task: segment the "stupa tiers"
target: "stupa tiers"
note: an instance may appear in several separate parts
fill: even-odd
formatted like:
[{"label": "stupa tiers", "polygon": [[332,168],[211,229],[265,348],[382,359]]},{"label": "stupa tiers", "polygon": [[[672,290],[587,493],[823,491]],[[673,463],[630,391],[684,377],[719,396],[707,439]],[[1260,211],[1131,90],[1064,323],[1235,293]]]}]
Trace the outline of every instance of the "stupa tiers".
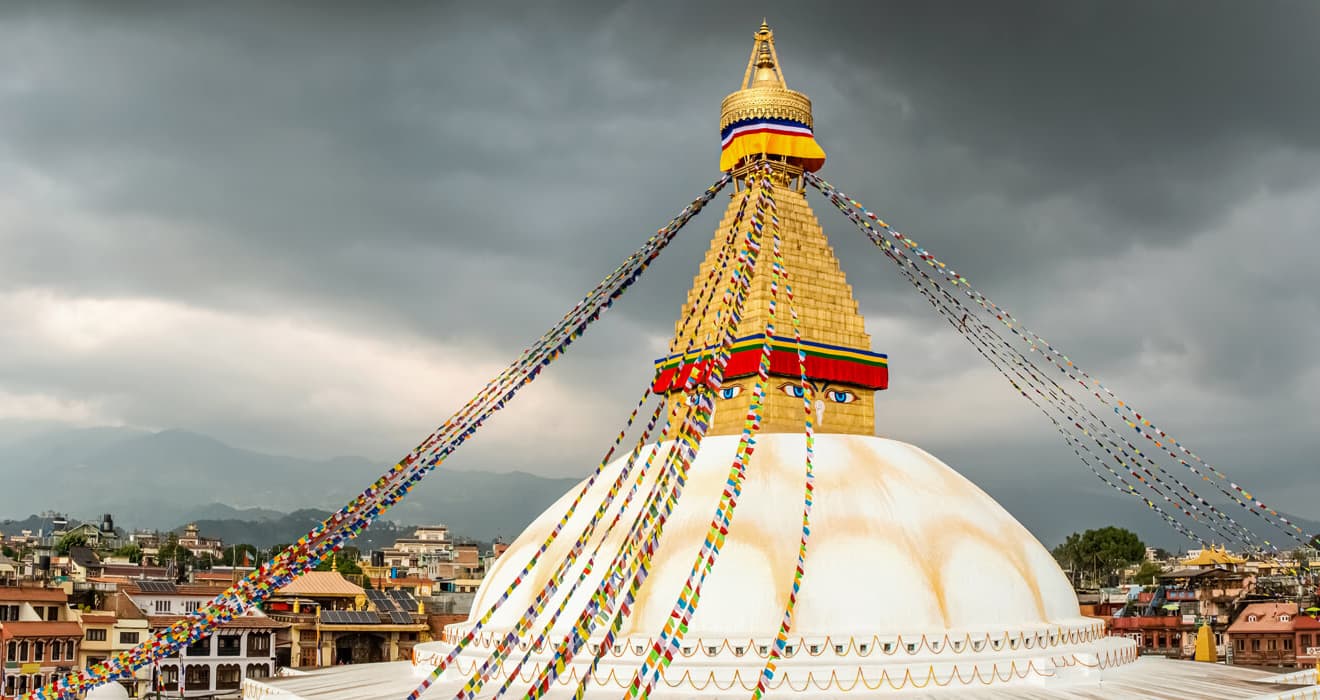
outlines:
[{"label": "stupa tiers", "polygon": [[[887,357],[873,351],[852,291],[802,190],[801,173],[821,167],[826,156],[813,139],[810,101],[784,84],[770,28],[758,30],[742,89],[723,100],[723,167],[732,170],[737,186],[681,312],[673,347],[694,349],[659,359],[654,390],[668,393],[669,409],[691,400],[682,387],[693,372],[699,383],[711,375],[710,350],[725,320],[701,302],[704,286],[740,225],[745,190],[757,188],[768,161],[780,227],[781,249],[807,356],[800,367],[794,336],[781,330],[775,334],[760,430],[734,521],[679,651],[657,688],[659,695],[674,697],[746,692],[756,685],[776,636],[793,580],[801,529],[805,448],[801,378],[803,368],[813,390],[815,498],[805,579],[771,692],[833,693],[876,689],[961,688],[1087,677],[1136,658],[1135,642],[1105,636],[1102,621],[1081,617],[1074,592],[1050,555],[1016,520],[973,484],[920,448],[875,436],[874,394],[888,385]],[[759,255],[707,431],[620,638],[606,653],[591,685],[602,697],[615,696],[627,685],[668,618],[706,535],[712,509],[720,499],[747,415],[770,307],[772,257]],[[441,642],[418,646],[414,659],[420,674],[434,668],[502,594],[569,507],[576,490],[549,508],[516,540],[490,573],[474,600],[472,620],[447,627]],[[548,582],[549,567],[539,567],[517,588],[445,674],[456,681],[467,678],[509,632]],[[627,459],[610,464],[583,502],[600,504]],[[565,695],[575,689],[593,654],[582,653],[559,678]],[[520,675],[528,681],[555,659],[553,645],[534,651]],[[598,565],[564,609],[581,610],[606,567]],[[573,537],[559,537],[541,558],[555,563],[568,554]],[[624,543],[623,532],[607,539],[597,561],[610,561]],[[582,508],[563,531],[580,532],[594,509]],[[566,614],[548,637],[556,640],[571,631],[573,621]],[[787,328],[786,304],[780,295],[778,327]],[[637,513],[636,501],[621,516],[628,523]],[[565,579],[576,580],[584,566],[580,560]],[[547,609],[564,605],[562,588]],[[659,476],[647,474],[642,492]],[[606,624],[590,640],[598,646]]]}]

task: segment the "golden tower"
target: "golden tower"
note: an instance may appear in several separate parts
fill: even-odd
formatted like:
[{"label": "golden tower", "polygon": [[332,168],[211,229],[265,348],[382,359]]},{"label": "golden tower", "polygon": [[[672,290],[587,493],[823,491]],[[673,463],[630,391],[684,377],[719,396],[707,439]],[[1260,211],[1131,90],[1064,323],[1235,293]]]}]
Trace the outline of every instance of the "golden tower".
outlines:
[{"label": "golden tower", "polygon": [[[798,314],[812,392],[816,432],[874,435],[874,391],[887,387],[887,357],[870,351],[870,341],[851,288],[805,196],[802,175],[823,165],[825,155],[812,135],[811,102],[805,95],[786,88],[770,29],[764,22],[756,34],[741,89],[728,96],[722,103],[722,166],[734,172],[736,187],[676,324],[674,354],[656,362],[662,370],[656,389],[669,392],[669,402],[685,401],[681,383],[697,360],[694,354],[719,342],[718,300],[728,282],[727,275],[711,275],[725,260],[726,240],[740,241],[752,217],[765,162],[769,164],[787,286],[792,286],[792,301],[780,289],[770,374],[762,416],[762,432],[801,432],[804,423],[800,368],[790,315],[790,303]],[[770,308],[773,258],[770,230],[767,225],[722,388],[715,398],[716,411],[706,435],[740,434],[748,410]],[[702,303],[714,291],[716,303]]]}]

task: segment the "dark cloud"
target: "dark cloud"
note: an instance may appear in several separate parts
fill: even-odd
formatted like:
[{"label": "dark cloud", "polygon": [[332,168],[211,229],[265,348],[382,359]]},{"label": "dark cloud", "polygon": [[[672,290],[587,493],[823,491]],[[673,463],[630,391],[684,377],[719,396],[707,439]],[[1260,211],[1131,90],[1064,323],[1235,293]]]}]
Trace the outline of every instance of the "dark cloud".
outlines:
[{"label": "dark cloud", "polygon": [[[324,331],[323,337],[387,339],[352,356],[390,361],[388,346],[510,357],[715,178],[718,101],[738,85],[757,21],[769,15],[789,84],[813,97],[819,138],[831,156],[824,175],[910,233],[1083,363],[1176,421],[1193,438],[1240,459],[1243,479],[1320,491],[1304,455],[1315,445],[1316,317],[1320,302],[1300,262],[1320,257],[1315,238],[1320,93],[1310,75],[1320,56],[1313,32],[1320,10],[1312,3],[1048,3],[626,3],[610,5],[295,4],[244,11],[213,5],[32,4],[5,9],[0,34],[0,294],[11,297],[11,328],[50,328],[48,320],[22,317],[23,300],[36,289],[60,299],[153,300],[204,335],[210,314],[253,343],[223,343],[261,363],[269,342],[296,340],[327,356],[331,346],[278,332],[278,324]],[[397,436],[426,429],[440,414],[402,425],[396,413],[339,411],[335,438],[317,438],[327,414],[240,410],[263,395],[261,381],[239,391],[246,364],[218,372],[212,355],[135,354],[131,339],[83,351],[30,348],[0,364],[0,395],[29,397],[1,417],[50,418],[75,403],[83,419],[184,427],[274,449],[394,454]],[[1011,387],[970,370],[978,360],[826,202],[813,198],[882,348],[893,356],[895,387],[881,402],[899,437],[957,451],[961,434],[982,435],[986,411],[944,410],[971,390],[977,408],[1015,401]],[[645,379],[646,364],[665,338],[717,217],[707,213],[558,371],[607,424]],[[1021,434],[996,444],[1010,473],[1035,474],[1054,435],[1024,408]],[[270,388],[269,401],[295,401],[317,381],[311,375]],[[574,446],[535,470],[570,471],[590,456]],[[154,377],[157,387],[141,396],[106,377]],[[441,412],[462,398],[447,396],[421,407]],[[308,366],[345,370],[325,358]]]}]

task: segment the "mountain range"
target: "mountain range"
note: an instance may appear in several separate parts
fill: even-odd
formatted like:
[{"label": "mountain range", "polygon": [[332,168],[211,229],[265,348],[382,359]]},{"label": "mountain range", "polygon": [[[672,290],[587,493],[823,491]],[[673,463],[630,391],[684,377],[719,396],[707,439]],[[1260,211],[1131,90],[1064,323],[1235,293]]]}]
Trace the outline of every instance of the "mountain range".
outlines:
[{"label": "mountain range", "polygon": [[[20,520],[35,511],[56,510],[82,520],[98,521],[102,513],[112,513],[118,527],[172,529],[189,520],[203,523],[276,521],[289,517],[305,521],[309,513],[294,513],[300,509],[333,510],[357,494],[360,488],[380,474],[389,464],[358,457],[339,457],[322,460],[267,454],[231,446],[208,436],[180,430],[149,432],[123,428],[49,429],[0,441],[0,515]],[[391,510],[388,517],[401,523],[445,523],[455,534],[483,540],[514,537],[528,522],[577,483],[576,479],[546,478],[518,471],[499,473],[441,469],[416,488],[409,498]]]},{"label": "mountain range", "polygon": [[[153,432],[115,427],[72,429],[51,426],[15,431],[0,421],[0,531],[18,531],[21,523],[3,523],[5,517],[20,521],[34,512],[57,510],[79,520],[98,522],[103,513],[112,513],[119,527],[173,530],[196,521],[204,534],[263,546],[290,541],[351,498],[385,469],[387,463],[356,456],[321,460],[268,454],[231,446],[205,435],[179,430]],[[455,536],[484,541],[513,538],[538,514],[576,485],[577,479],[548,478],[518,471],[496,473],[442,468],[426,479],[363,538],[388,544],[404,524],[447,524]],[[1082,492],[1075,474],[1065,468],[1056,477],[1035,479],[1025,489],[1021,480],[982,474],[978,484],[1049,546],[1072,532],[1114,523],[1136,530],[1146,543],[1176,551],[1195,545],[1179,537],[1131,499]],[[1320,521],[1289,515],[1310,534],[1320,531]],[[956,455],[953,463],[973,463],[978,455]],[[1247,527],[1259,529],[1261,520],[1238,516]],[[1235,505],[1226,512],[1243,513]]]}]

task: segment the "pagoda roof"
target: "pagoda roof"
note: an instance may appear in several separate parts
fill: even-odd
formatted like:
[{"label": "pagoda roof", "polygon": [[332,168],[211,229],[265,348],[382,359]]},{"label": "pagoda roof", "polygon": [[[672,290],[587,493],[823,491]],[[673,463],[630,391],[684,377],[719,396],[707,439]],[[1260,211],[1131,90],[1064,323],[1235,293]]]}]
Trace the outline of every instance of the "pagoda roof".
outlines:
[{"label": "pagoda roof", "polygon": [[342,574],[332,571],[311,571],[303,574],[278,590],[275,595],[315,597],[319,596],[332,597],[344,597],[365,595],[365,590],[344,578]]},{"label": "pagoda roof", "polygon": [[1195,557],[1188,558],[1183,561],[1184,566],[1203,566],[1230,565],[1240,565],[1246,562],[1246,558],[1238,557],[1222,549],[1211,548],[1201,549],[1201,552]]}]

